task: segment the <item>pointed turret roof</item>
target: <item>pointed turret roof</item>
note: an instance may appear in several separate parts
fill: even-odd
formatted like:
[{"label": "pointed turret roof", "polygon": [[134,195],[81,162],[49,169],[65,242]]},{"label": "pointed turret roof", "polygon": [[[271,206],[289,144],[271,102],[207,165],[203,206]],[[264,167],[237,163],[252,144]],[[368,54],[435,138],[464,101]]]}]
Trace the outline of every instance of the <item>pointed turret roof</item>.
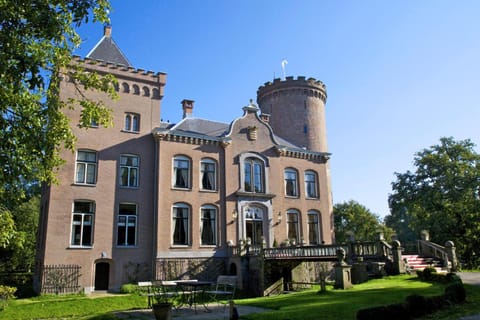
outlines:
[{"label": "pointed turret roof", "polygon": [[86,57],[92,59],[127,66],[132,66],[128,60],[116,44],[111,36],[111,26],[104,26],[104,35],[91,51],[87,55]]}]

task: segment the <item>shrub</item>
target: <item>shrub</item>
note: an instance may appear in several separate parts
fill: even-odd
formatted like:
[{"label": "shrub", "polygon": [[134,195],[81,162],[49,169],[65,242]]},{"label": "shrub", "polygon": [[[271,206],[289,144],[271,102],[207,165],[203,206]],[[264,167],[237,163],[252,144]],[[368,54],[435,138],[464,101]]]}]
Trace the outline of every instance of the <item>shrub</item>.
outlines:
[{"label": "shrub", "polygon": [[359,320],[373,320],[371,319],[380,320],[404,320],[413,319],[409,313],[408,306],[402,303],[392,304],[384,306],[379,306],[371,308],[362,309],[357,312],[356,319]]},{"label": "shrub", "polygon": [[428,267],[424,269],[422,273],[423,279],[424,280],[428,281],[435,280],[436,278],[437,272],[435,268],[433,267]]},{"label": "shrub", "polygon": [[3,310],[9,300],[14,298],[15,297],[14,295],[17,290],[15,287],[11,287],[3,285],[0,285],[0,310]]},{"label": "shrub", "polygon": [[446,299],[452,303],[460,303],[465,301],[466,297],[466,292],[464,287],[462,283],[457,282],[450,285],[445,288],[445,293],[444,295]]},{"label": "shrub", "polygon": [[128,293],[136,293],[140,292],[138,285],[134,284],[123,284],[120,289],[120,292],[123,293],[127,294]]},{"label": "shrub", "polygon": [[428,312],[427,301],[425,297],[423,296],[414,294],[414,295],[407,296],[406,300],[410,311],[410,314],[414,317],[419,317],[424,315]]}]

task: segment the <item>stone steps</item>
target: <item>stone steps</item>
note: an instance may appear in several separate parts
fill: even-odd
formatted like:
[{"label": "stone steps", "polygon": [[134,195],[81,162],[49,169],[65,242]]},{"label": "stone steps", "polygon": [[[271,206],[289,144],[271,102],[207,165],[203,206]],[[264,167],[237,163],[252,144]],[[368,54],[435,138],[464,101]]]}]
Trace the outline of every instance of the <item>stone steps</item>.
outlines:
[{"label": "stone steps", "polygon": [[415,270],[422,270],[428,267],[434,267],[437,271],[438,272],[443,272],[443,267],[441,263],[438,259],[430,257],[425,257],[418,255],[402,255],[402,257],[407,263],[410,269]]}]

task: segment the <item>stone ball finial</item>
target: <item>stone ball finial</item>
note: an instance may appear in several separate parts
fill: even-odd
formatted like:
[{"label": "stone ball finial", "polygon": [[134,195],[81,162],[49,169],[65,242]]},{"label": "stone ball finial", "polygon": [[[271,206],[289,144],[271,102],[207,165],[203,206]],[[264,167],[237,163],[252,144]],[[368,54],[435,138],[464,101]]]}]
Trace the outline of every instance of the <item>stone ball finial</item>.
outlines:
[{"label": "stone ball finial", "polygon": [[445,247],[452,248],[454,248],[455,247],[454,242],[449,240],[450,241],[446,241],[445,243]]},{"label": "stone ball finial", "polygon": [[401,245],[400,241],[396,240],[392,241],[392,246],[395,248],[399,248]]}]

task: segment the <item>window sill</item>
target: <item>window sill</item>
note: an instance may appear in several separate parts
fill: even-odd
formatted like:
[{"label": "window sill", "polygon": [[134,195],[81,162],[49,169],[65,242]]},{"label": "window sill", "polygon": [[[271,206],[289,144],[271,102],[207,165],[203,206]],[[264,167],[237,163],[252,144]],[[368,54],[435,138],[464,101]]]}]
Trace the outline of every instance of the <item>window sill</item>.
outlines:
[{"label": "window sill", "polygon": [[139,186],[124,186],[120,185],[119,188],[123,189],[132,190],[138,190],[139,188]]},{"label": "window sill", "polygon": [[272,199],[276,197],[276,195],[275,194],[265,193],[261,193],[247,192],[238,190],[235,193],[236,196],[244,197],[261,198]]},{"label": "window sill", "polygon": [[79,183],[75,183],[75,182],[71,184],[72,186],[87,187],[96,187],[96,184]]},{"label": "window sill", "polygon": [[190,191],[193,189],[189,188],[176,187],[175,186],[171,188],[172,190],[183,191]]},{"label": "window sill", "polygon": [[171,249],[186,249],[191,248],[191,245],[187,245],[173,244],[175,245],[171,245]]},{"label": "window sill", "polygon": [[71,245],[66,249],[71,249],[78,250],[76,249],[84,250],[93,249],[93,246],[81,246]]},{"label": "window sill", "polygon": [[320,198],[318,197],[306,197],[307,200],[320,200]]},{"label": "window sill", "polygon": [[116,249],[138,249],[138,246],[136,245],[118,245],[117,244]]},{"label": "window sill", "polygon": [[211,193],[218,193],[218,190],[203,189],[200,189],[200,192]]},{"label": "window sill", "polygon": [[138,134],[141,132],[139,131],[133,131],[122,129],[121,132],[127,133]]},{"label": "window sill", "polygon": [[200,245],[200,248],[213,249],[217,248],[217,245]]},{"label": "window sill", "polygon": [[285,195],[285,198],[295,199],[299,199],[299,196],[297,195]]}]

